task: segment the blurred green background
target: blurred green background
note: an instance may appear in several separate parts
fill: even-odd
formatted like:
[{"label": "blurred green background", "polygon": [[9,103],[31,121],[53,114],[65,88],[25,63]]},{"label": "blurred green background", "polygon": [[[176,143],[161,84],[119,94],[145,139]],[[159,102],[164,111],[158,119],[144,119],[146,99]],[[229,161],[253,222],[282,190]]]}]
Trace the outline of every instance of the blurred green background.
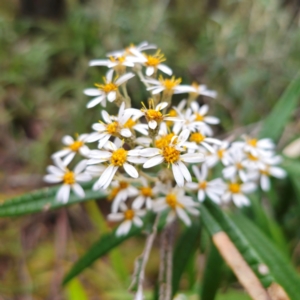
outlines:
[{"label": "blurred green background", "polygon": [[[105,72],[103,68],[88,68],[89,59],[105,57],[106,52],[123,48],[129,44],[147,40],[158,45],[167,58],[166,62],[186,84],[196,80],[219,93],[218,100],[212,100],[212,113],[218,116],[223,124],[216,129],[218,134],[223,134],[243,126],[259,123],[270,111],[283,91],[296,75],[300,65],[300,32],[299,1],[260,0],[195,1],[187,0],[98,1],[52,0],[0,0],[0,200],[42,186],[41,177],[50,161],[50,154],[60,148],[60,140],[63,135],[87,132],[92,124],[100,118],[99,109],[85,110],[88,98],[81,92],[101,79]],[[20,219],[0,220],[0,249],[0,288],[0,299],[81,299],[65,291],[61,293],[60,282],[64,271],[100,234],[94,221],[91,207],[76,206],[69,209]],[[93,269],[86,272],[82,283],[74,282],[74,289],[88,294],[88,299],[126,299],[124,294],[118,297],[118,292],[127,289],[134,259],[142,250],[143,244],[139,239],[121,247],[122,260],[118,252],[110,261],[99,261]],[[286,130],[280,145],[284,145],[295,137],[300,128],[299,116],[300,112],[296,110],[294,123]],[[144,101],[145,93],[138,90],[138,86],[133,83],[129,87],[129,92],[136,104]],[[157,257],[154,253],[151,258],[155,262],[149,266],[150,278],[155,278]],[[226,291],[233,279],[228,275],[228,282],[223,284]],[[235,288],[236,299],[244,299]],[[299,257],[299,249],[295,248],[294,256]],[[218,299],[235,299],[225,295]]]}]

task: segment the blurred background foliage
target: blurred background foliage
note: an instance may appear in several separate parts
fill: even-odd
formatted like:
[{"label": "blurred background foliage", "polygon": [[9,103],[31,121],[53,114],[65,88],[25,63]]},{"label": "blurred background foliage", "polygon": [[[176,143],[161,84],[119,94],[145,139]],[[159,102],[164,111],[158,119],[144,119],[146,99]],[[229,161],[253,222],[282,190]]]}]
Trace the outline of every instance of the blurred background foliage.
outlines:
[{"label": "blurred background foliage", "polygon": [[[125,1],[87,0],[44,1],[24,0],[1,0],[0,5],[0,173],[1,199],[41,186],[41,179],[52,152],[60,147],[60,140],[63,135],[87,132],[100,115],[98,109],[86,110],[87,97],[81,91],[102,79],[104,68],[88,68],[89,59],[105,57],[106,52],[123,48],[131,43],[138,43],[145,40],[158,45],[167,56],[166,62],[185,83],[196,81],[206,84],[210,88],[218,91],[218,100],[212,100],[212,113],[218,116],[222,122],[216,133],[220,135],[244,126],[258,123],[265,118],[287,86],[299,71],[300,62],[299,1],[259,0],[226,0],[222,1],[162,0]],[[142,250],[143,244],[141,240],[132,240],[123,245],[106,260],[99,261],[83,275],[83,284],[75,280],[70,289],[60,293],[60,284],[64,271],[70,267],[70,262],[85,251],[99,235],[99,225],[102,232],[108,229],[100,215],[94,216],[91,209],[85,205],[72,207],[65,210],[18,219],[0,220],[0,246],[0,279],[3,283],[0,287],[0,299],[127,299],[123,292],[128,286],[134,259]],[[299,233],[295,228],[295,215],[291,212],[292,219],[280,220],[288,226],[285,233],[289,239],[288,250],[296,263],[300,263]],[[227,268],[222,290],[228,292],[216,299],[249,299],[242,295],[231,272]],[[280,143],[280,147],[297,137],[300,128],[299,111],[295,111],[293,124],[288,126]],[[133,81],[129,86],[129,92],[137,106],[146,96]],[[153,253],[149,265],[149,278],[156,278],[158,254]],[[201,270],[204,262],[199,261],[196,267]],[[182,288],[190,288],[183,279]],[[286,249],[285,238],[282,245]],[[205,256],[198,258],[204,260]]]}]

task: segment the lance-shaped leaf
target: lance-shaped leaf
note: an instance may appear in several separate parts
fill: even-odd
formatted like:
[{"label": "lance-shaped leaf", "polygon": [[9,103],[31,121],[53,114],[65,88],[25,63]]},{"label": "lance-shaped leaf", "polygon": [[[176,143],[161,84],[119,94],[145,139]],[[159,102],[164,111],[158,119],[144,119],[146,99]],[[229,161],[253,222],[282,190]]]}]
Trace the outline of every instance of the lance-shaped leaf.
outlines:
[{"label": "lance-shaped leaf", "polygon": [[260,132],[260,137],[262,138],[267,137],[271,138],[275,141],[279,139],[285,126],[289,120],[293,112],[297,106],[299,102],[300,96],[300,72],[296,77],[290,84],[286,89],[283,94],[280,98],[271,112],[264,122],[262,128]]},{"label": "lance-shaped leaf", "polygon": [[[126,240],[141,233],[142,231],[146,231],[151,232],[153,223],[154,217],[153,213],[150,213],[145,216],[144,221],[144,226],[139,228],[135,226],[132,226],[128,234],[121,236],[116,236],[116,229],[110,233],[104,235],[96,242],[92,246],[74,265],[65,277],[62,284],[65,284],[78,275],[85,269],[91,265],[99,258],[106,254]],[[157,229],[160,230],[165,226],[166,222],[166,212],[160,216]]]},{"label": "lance-shaped leaf", "polygon": [[46,188],[17,197],[7,200],[0,205],[0,217],[11,217],[24,215],[38,212],[45,211],[51,209],[55,209],[69,205],[94,199],[102,199],[106,197],[106,193],[102,191],[94,191],[90,188],[92,188],[93,182],[82,184],[82,185],[85,190],[85,197],[81,198],[72,192],[71,192],[68,203],[62,203],[56,200],[56,193],[59,187],[54,187]]},{"label": "lance-shaped leaf", "polygon": [[200,226],[199,222],[195,222],[192,226],[188,227],[178,240],[175,249],[173,259],[172,287],[172,291],[173,295],[178,291],[180,280],[189,260],[194,254],[199,244],[200,230]]}]

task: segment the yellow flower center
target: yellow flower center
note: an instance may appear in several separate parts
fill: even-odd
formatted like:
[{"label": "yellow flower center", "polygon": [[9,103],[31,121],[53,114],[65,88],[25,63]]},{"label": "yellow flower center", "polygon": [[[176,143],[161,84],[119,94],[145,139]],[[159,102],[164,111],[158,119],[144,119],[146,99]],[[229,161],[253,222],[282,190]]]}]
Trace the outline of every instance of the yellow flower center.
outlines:
[{"label": "yellow flower center", "polygon": [[270,176],[270,172],[268,167],[264,170],[260,170],[261,175],[263,175]]},{"label": "yellow flower center", "polygon": [[200,182],[198,186],[199,186],[199,189],[206,189],[207,185],[207,182],[205,181],[201,181],[203,182]]},{"label": "yellow flower center", "polygon": [[113,122],[109,124],[108,124],[106,128],[107,132],[112,135],[116,134],[118,132],[119,128],[118,129],[119,125],[118,122]]},{"label": "yellow flower center", "polygon": [[175,87],[181,83],[181,78],[176,79],[173,75],[172,78],[168,79],[164,79],[161,75],[159,78],[159,80],[161,83],[165,88],[165,89],[169,91],[174,89]]},{"label": "yellow flower center", "polygon": [[258,143],[257,139],[250,139],[246,142],[251,146],[256,147],[257,145],[257,141]]},{"label": "yellow flower center", "polygon": [[145,196],[146,197],[152,197],[153,195],[153,193],[151,187],[141,187],[140,190],[141,195]]},{"label": "yellow flower center", "polygon": [[241,189],[240,184],[236,183],[231,183],[230,182],[229,187],[230,192],[235,193],[239,193]]},{"label": "yellow flower center", "polygon": [[197,133],[192,133],[190,137],[190,141],[193,142],[200,143],[204,141],[206,137],[200,133],[199,133],[195,132]]},{"label": "yellow flower center", "polygon": [[129,128],[130,129],[137,124],[136,123],[136,122],[130,118],[129,118],[127,122],[124,124],[124,128]]},{"label": "yellow flower center", "polygon": [[72,185],[76,182],[75,179],[75,174],[71,171],[69,171],[65,173],[63,177],[63,183],[65,184]]},{"label": "yellow flower center", "polygon": [[126,60],[126,57],[125,56],[115,57],[111,56],[108,58],[112,61],[110,62],[116,62],[121,64],[122,63]]},{"label": "yellow flower center", "polygon": [[74,152],[78,152],[78,151],[84,144],[84,142],[80,141],[76,141],[70,145],[69,148]]},{"label": "yellow flower center", "polygon": [[101,90],[105,93],[108,94],[109,92],[116,91],[118,88],[119,87],[115,84],[111,82],[110,83],[102,84],[95,84],[96,87]]},{"label": "yellow flower center", "polygon": [[134,210],[130,209],[129,209],[124,212],[124,216],[125,220],[131,220],[133,219],[135,215]]},{"label": "yellow flower center", "polygon": [[175,134],[174,133],[170,133],[170,134],[165,135],[167,136],[161,137],[162,138],[156,140],[155,142],[155,146],[160,149],[161,149],[169,145],[171,141],[171,140]]},{"label": "yellow flower center", "polygon": [[238,170],[242,170],[243,169],[243,165],[240,163],[236,163],[236,167]]},{"label": "yellow flower center", "polygon": [[177,206],[183,208],[184,206],[180,203],[177,201],[177,199],[176,195],[171,193],[172,194],[168,194],[166,197],[166,203],[173,209],[175,209]]},{"label": "yellow flower center", "polygon": [[217,156],[220,158],[218,159],[222,159],[224,155],[225,150],[224,149],[220,149],[218,150],[217,151]]},{"label": "yellow flower center", "polygon": [[145,111],[145,116],[148,121],[154,120],[157,121],[161,121],[163,120],[163,116],[161,112],[153,109],[149,109]]},{"label": "yellow flower center", "polygon": [[[177,115],[177,114],[176,110],[172,109],[168,114],[169,117],[176,117]],[[170,126],[168,127],[172,126],[173,121],[168,121],[166,122],[167,126]]]},{"label": "yellow flower center", "polygon": [[258,161],[258,157],[255,156],[250,153],[247,153],[247,155],[248,159],[254,161]]},{"label": "yellow flower center", "polygon": [[160,50],[159,50],[153,55],[145,55],[146,59],[147,57],[147,62],[145,64],[146,66],[150,66],[155,67],[162,62],[166,60],[163,53],[162,55],[160,52]]},{"label": "yellow flower center", "polygon": [[121,148],[112,153],[111,162],[112,165],[117,166],[123,166],[127,159],[127,151],[125,149]]},{"label": "yellow flower center", "polygon": [[178,161],[180,157],[180,151],[179,151],[173,147],[167,146],[163,148],[163,152],[162,154],[164,158],[167,163],[173,163]]},{"label": "yellow flower center", "polygon": [[129,185],[128,183],[124,181],[120,181],[119,184],[119,186],[112,189],[110,193],[107,198],[108,198],[109,201],[113,200],[121,190],[126,189]]},{"label": "yellow flower center", "polygon": [[195,120],[198,121],[203,121],[204,120],[204,116],[200,114],[197,113],[195,114],[196,116]]}]

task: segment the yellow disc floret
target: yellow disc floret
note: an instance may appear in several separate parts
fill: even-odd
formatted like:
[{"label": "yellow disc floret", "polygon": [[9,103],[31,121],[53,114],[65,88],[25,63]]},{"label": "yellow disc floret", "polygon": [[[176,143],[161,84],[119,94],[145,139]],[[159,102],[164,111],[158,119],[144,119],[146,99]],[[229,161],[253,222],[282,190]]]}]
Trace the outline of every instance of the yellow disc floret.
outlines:
[{"label": "yellow disc floret", "polygon": [[162,62],[166,60],[164,56],[164,54],[160,53],[160,50],[159,50],[153,55],[145,55],[145,56],[147,60],[147,62],[145,62],[145,65],[148,66],[155,67]]},{"label": "yellow disc floret", "polygon": [[165,160],[168,164],[177,162],[179,160],[180,156],[180,151],[174,148],[176,147],[167,146],[163,148],[162,153],[163,156]]},{"label": "yellow disc floret", "polygon": [[196,132],[197,133],[192,133],[190,137],[190,141],[193,142],[200,143],[204,141],[206,137],[200,133]]},{"label": "yellow disc floret", "polygon": [[75,175],[74,172],[70,171],[68,171],[64,174],[63,179],[63,183],[68,185],[72,185],[76,183],[75,179]]},{"label": "yellow disc floret", "polygon": [[195,121],[199,121],[200,122],[204,120],[204,116],[198,113],[194,114],[196,115]]},{"label": "yellow disc floret", "polygon": [[247,153],[247,156],[249,160],[254,161],[258,161],[259,159],[259,158],[255,156],[250,153]]},{"label": "yellow disc floret", "polygon": [[111,162],[112,165],[120,167],[121,166],[126,162],[127,158],[127,151],[125,149],[121,148],[112,153]]},{"label": "yellow disc floret", "polygon": [[201,181],[203,182],[200,182],[198,186],[199,186],[199,189],[206,189],[207,187],[207,182],[205,181]]},{"label": "yellow disc floret", "polygon": [[119,130],[119,126],[118,122],[113,122],[109,124],[108,124],[106,128],[107,132],[112,135],[116,134],[116,132],[117,134]]},{"label": "yellow disc floret", "polygon": [[125,220],[132,220],[134,218],[135,214],[134,210],[129,209],[124,212],[124,216]]},{"label": "yellow disc floret", "polygon": [[84,145],[84,142],[82,141],[77,141],[73,142],[70,146],[69,144],[69,147],[73,152],[78,152],[80,148]]},{"label": "yellow disc floret", "polygon": [[185,207],[182,204],[177,201],[177,198],[175,194],[171,193],[171,194],[166,195],[166,203],[173,209],[175,209],[177,207],[182,207],[180,208]]},{"label": "yellow disc floret", "polygon": [[109,92],[116,91],[118,88],[119,87],[115,84],[111,82],[110,83],[100,84],[95,84],[96,87],[101,90],[105,93],[108,94]]},{"label": "yellow disc floret", "polygon": [[236,183],[230,183],[229,185],[229,189],[231,193],[240,193],[241,188],[240,184]]},{"label": "yellow disc floret", "polygon": [[175,134],[173,133],[169,133],[171,134],[168,134],[155,141],[155,146],[160,149],[161,149],[169,145],[171,141]]},{"label": "yellow disc floret", "polygon": [[119,186],[112,189],[110,193],[107,198],[110,201],[114,199],[121,190],[126,189],[129,185],[130,184],[124,181],[120,181],[119,184]]},{"label": "yellow disc floret", "polygon": [[148,122],[152,120],[158,121],[162,121],[163,119],[163,114],[159,111],[153,109],[149,109],[145,111],[145,116]]},{"label": "yellow disc floret", "polygon": [[224,155],[225,151],[225,149],[221,149],[217,150],[217,155],[219,159],[222,159]]},{"label": "yellow disc floret", "polygon": [[258,143],[257,139],[249,139],[248,141],[247,139],[247,144],[249,144],[251,146],[256,147],[257,145],[257,141]]},{"label": "yellow disc floret", "polygon": [[134,125],[135,127],[136,123],[133,119],[129,118],[127,122],[123,125],[124,128],[128,128],[131,129]]},{"label": "yellow disc floret", "polygon": [[153,193],[151,187],[141,187],[140,190],[141,195],[145,197],[152,197],[153,195]]},{"label": "yellow disc floret", "polygon": [[165,79],[161,76],[160,75],[159,80],[161,83],[165,88],[165,89],[169,91],[173,90],[176,86],[180,84],[182,80],[180,79],[182,78],[178,78],[176,79],[173,75],[172,78]]}]

